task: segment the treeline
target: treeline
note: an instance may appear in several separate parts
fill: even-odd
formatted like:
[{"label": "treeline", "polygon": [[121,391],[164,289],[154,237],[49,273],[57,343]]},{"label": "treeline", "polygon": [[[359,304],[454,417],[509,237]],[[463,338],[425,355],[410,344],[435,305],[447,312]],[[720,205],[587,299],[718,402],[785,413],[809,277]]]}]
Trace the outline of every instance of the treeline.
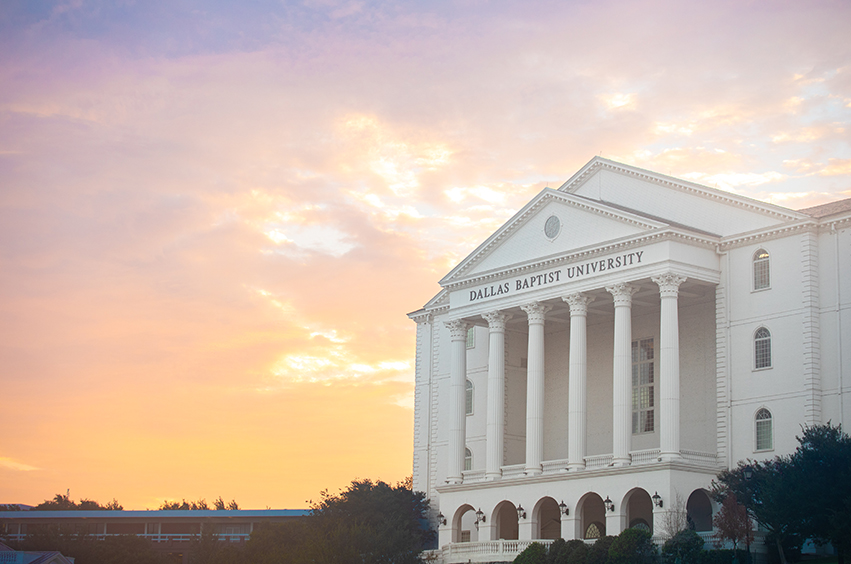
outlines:
[{"label": "treeline", "polygon": [[[43,502],[31,508],[30,511],[63,511],[124,510],[123,506],[115,499],[103,505],[94,500],[83,498],[78,502],[73,501],[68,495],[56,494],[54,498]],[[220,496],[212,502],[212,507],[209,506],[204,498],[188,502],[184,499],[180,502],[166,500],[159,506],[157,510],[239,510],[239,504],[234,500],[227,502]],[[0,504],[0,511],[22,511],[21,507],[16,504]]]},{"label": "treeline", "polygon": [[239,505],[234,499],[226,503],[220,495],[213,503],[212,508],[207,504],[206,500],[202,498],[197,501],[192,501],[188,502],[184,499],[180,502],[166,500],[160,505],[159,510],[208,510],[212,509],[217,510],[239,510]]}]

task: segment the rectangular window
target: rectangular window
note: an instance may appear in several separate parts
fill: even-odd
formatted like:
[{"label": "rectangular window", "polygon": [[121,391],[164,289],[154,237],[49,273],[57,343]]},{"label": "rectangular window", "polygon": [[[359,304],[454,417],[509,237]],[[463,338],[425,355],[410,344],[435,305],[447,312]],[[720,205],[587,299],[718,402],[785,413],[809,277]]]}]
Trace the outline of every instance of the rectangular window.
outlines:
[{"label": "rectangular window", "polygon": [[471,531],[467,530],[462,530],[461,533],[461,537],[460,542],[464,542],[466,543],[470,542],[471,538]]},{"label": "rectangular window", "polygon": [[467,332],[466,346],[467,350],[475,347],[475,327],[470,327]]},{"label": "rectangular window", "polygon": [[653,338],[636,340],[632,342],[632,432],[636,434],[653,432],[655,428],[654,393],[655,389],[654,358],[654,347]]}]

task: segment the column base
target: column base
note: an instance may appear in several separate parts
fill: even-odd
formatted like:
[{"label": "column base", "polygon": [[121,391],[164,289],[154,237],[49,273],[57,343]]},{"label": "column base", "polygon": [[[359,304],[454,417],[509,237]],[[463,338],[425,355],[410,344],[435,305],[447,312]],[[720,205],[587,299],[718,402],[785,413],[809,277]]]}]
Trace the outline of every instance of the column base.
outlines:
[{"label": "column base", "polygon": [[678,452],[664,452],[660,453],[659,460],[665,462],[678,461],[683,459],[682,455]]},{"label": "column base", "polygon": [[567,468],[569,472],[580,471],[585,470],[586,466],[584,462],[578,463],[580,462],[572,462],[574,463],[569,463]]},{"label": "column base", "polygon": [[614,458],[612,464],[612,466],[616,467],[629,466],[631,463],[631,459],[627,457],[628,458]]},{"label": "column base", "polygon": [[503,477],[502,476],[501,472],[497,472],[493,473],[486,473],[485,478],[486,481],[494,481],[499,480]]},{"label": "column base", "polygon": [[463,483],[463,478],[461,477],[447,477],[446,479],[446,483],[452,485],[458,485]]},{"label": "column base", "polygon": [[535,476],[542,475],[543,471],[541,466],[536,466],[538,467],[527,467],[524,472],[526,476]]}]

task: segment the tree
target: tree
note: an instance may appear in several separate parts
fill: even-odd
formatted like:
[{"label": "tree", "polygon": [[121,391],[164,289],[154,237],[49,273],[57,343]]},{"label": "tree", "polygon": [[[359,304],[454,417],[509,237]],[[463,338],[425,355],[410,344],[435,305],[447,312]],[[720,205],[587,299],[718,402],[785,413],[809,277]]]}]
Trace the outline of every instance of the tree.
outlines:
[{"label": "tree", "polygon": [[786,552],[799,549],[803,541],[803,522],[802,515],[797,506],[804,477],[797,475],[789,461],[789,457],[777,457],[766,461],[741,461],[735,469],[722,471],[717,478],[719,482],[714,482],[712,496],[721,503],[731,492],[747,510],[748,514],[768,530],[770,536],[775,542],[782,564],[786,564]]},{"label": "tree", "polygon": [[837,550],[839,564],[843,564],[846,556],[851,548],[851,437],[842,431],[840,426],[833,426],[829,424],[804,428],[802,436],[798,438],[800,445],[789,460],[793,475],[804,478],[798,486],[792,503],[803,516],[802,534],[819,542],[830,542]]},{"label": "tree", "polygon": [[213,503],[213,507],[217,510],[238,510],[239,506],[235,500],[230,500],[232,501],[226,503],[220,495]]},{"label": "tree", "polygon": [[679,532],[688,528],[689,524],[686,503],[679,492],[675,492],[675,498],[663,515],[660,529],[660,533],[663,537],[672,538]]},{"label": "tree", "polygon": [[740,542],[746,544],[748,554],[750,554],[750,545],[754,538],[753,523],[745,507],[737,501],[735,493],[730,492],[724,499],[721,508],[713,519],[713,525],[717,531],[715,535],[719,541],[730,541],[733,545],[733,550],[737,549]]}]

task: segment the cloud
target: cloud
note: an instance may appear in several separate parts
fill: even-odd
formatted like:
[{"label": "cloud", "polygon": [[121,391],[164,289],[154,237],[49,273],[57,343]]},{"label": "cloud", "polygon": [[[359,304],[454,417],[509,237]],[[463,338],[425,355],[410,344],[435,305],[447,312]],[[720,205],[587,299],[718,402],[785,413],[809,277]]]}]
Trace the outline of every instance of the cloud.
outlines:
[{"label": "cloud", "polygon": [[0,457],[0,467],[8,470],[24,472],[28,472],[36,470],[39,470],[39,468],[29,465],[17,462],[9,458],[5,457]]}]

